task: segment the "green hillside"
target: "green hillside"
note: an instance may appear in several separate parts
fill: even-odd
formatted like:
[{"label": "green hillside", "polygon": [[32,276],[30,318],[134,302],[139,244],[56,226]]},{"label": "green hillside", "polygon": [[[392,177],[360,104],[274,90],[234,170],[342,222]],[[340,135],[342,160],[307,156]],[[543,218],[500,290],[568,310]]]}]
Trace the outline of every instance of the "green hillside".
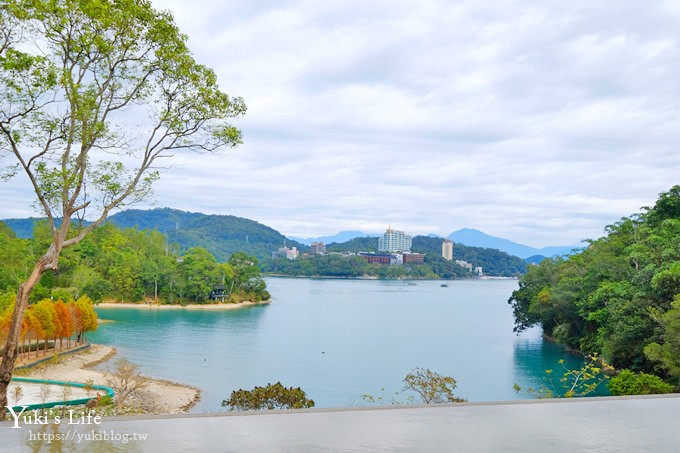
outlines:
[{"label": "green hillside", "polygon": [[546,336],[586,354],[597,354],[615,368],[628,368],[637,372],[655,373],[675,385],[680,385],[680,184],[661,194],[655,205],[606,227],[606,236],[590,242],[587,248],[571,256],[544,259],[539,265],[530,267],[509,300],[515,315],[515,331],[519,332],[538,324]]},{"label": "green hillside", "polygon": [[32,218],[16,219],[8,219],[2,220],[8,227],[12,229],[16,237],[26,239],[33,237],[33,231],[36,224],[42,220],[45,220],[45,218],[38,218],[30,217]]},{"label": "green hillside", "polygon": [[109,221],[122,228],[155,229],[167,235],[169,242],[178,244],[181,250],[185,250],[191,247],[200,246],[206,248],[220,261],[226,261],[232,253],[241,252],[256,256],[260,259],[271,257],[271,252],[285,244],[290,247],[295,246],[302,251],[308,250],[308,247],[297,242],[289,240],[277,231],[269,227],[252,220],[229,215],[207,215],[199,213],[192,213],[166,208],[150,210],[127,210],[110,217]]},{"label": "green hillside", "polygon": [[[471,263],[474,267],[481,266],[485,275],[492,276],[518,276],[527,272],[527,263],[520,258],[496,249],[467,246],[458,243],[454,243],[453,254],[455,260],[462,260]],[[441,256],[442,239],[423,236],[417,236],[413,238],[412,249],[414,252]]]},{"label": "green hillside", "polygon": [[378,237],[357,237],[345,242],[339,243],[334,242],[327,245],[327,251],[332,252],[357,252],[361,251],[368,252],[375,252],[378,248]]}]

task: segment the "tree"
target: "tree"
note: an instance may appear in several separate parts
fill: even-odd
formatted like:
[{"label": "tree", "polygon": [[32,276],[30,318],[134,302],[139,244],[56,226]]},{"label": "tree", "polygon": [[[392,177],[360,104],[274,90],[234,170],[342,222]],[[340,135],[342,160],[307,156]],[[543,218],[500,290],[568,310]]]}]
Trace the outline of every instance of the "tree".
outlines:
[{"label": "tree", "polygon": [[678,383],[680,380],[680,294],[677,294],[672,305],[672,309],[662,314],[655,310],[652,311],[652,315],[656,321],[660,324],[663,330],[662,342],[654,342],[647,345],[644,350],[645,355],[652,360],[673,379]]},{"label": "tree", "polygon": [[126,358],[121,358],[115,362],[115,369],[109,374],[107,374],[107,384],[115,391],[115,401],[117,407],[123,407],[130,396],[145,387],[148,383],[148,379],[140,374],[137,365],[130,362]]},{"label": "tree", "polygon": [[53,302],[48,299],[44,299],[36,304],[31,306],[33,312],[40,325],[40,330],[42,333],[42,337],[44,341],[44,351],[47,351],[49,339],[54,337],[56,335],[58,327],[55,321],[56,314]]},{"label": "tree", "polygon": [[279,381],[275,384],[269,384],[265,387],[256,386],[253,390],[244,390],[242,389],[232,392],[230,399],[222,401],[222,406],[229,406],[232,410],[293,409],[311,408],[315,405],[314,401],[307,398],[305,392],[299,388],[286,388]]},{"label": "tree", "polygon": [[66,304],[60,300],[55,301],[55,310],[57,317],[59,320],[59,325],[58,323],[59,330],[57,334],[60,340],[60,347],[63,347],[63,339],[68,337],[69,341],[68,347],[70,344],[70,338],[73,334],[73,320],[72,315]]},{"label": "tree", "polygon": [[79,314],[76,331],[78,334],[78,338],[81,342],[83,339],[83,335],[85,332],[98,330],[98,319],[96,311],[94,309],[92,301],[86,296],[83,296],[74,303],[75,311]]},{"label": "tree", "polygon": [[[7,389],[14,368],[22,321],[31,293],[45,273],[58,270],[61,250],[79,243],[92,230],[102,224],[112,210],[148,197],[160,160],[184,149],[208,153],[241,143],[241,132],[225,120],[245,114],[244,102],[219,91],[214,71],[195,62],[170,13],[155,11],[148,0],[79,1],[75,0],[1,0],[0,5],[0,152],[13,158],[16,163],[0,172],[7,178],[23,172],[36,195],[36,203],[47,219],[50,233],[49,244],[17,291],[16,303],[0,368],[0,407],[7,404]],[[133,130],[130,125],[131,118],[140,125]],[[108,160],[111,154],[119,154],[118,159]],[[89,219],[89,223],[71,221]]]},{"label": "tree", "polygon": [[662,193],[653,208],[644,208],[642,213],[632,215],[606,227],[606,236],[589,242],[589,246],[579,253],[563,258],[544,259],[538,266],[532,266],[527,274],[520,279],[519,286],[510,299],[515,318],[516,332],[537,324],[543,328],[544,335],[588,355],[598,354],[614,367],[639,372],[653,372],[662,378],[680,380],[680,367],[678,314],[673,301],[680,292],[680,186],[676,186]]},{"label": "tree", "polygon": [[177,284],[180,295],[194,301],[205,301],[214,286],[220,279],[219,265],[212,254],[202,247],[191,247],[185,254],[179,267],[179,280]]},{"label": "tree", "polygon": [[439,374],[430,370],[417,367],[407,374],[403,381],[405,384],[404,390],[416,392],[421,398],[423,403],[430,404],[465,402],[467,400],[455,396],[453,391],[457,386],[457,381],[452,377],[439,375]]},{"label": "tree", "polygon": [[671,393],[674,391],[674,387],[667,383],[657,376],[644,373],[634,373],[629,370],[622,370],[618,375],[610,379],[608,387],[612,394],[617,396],[622,395],[641,395]]}]

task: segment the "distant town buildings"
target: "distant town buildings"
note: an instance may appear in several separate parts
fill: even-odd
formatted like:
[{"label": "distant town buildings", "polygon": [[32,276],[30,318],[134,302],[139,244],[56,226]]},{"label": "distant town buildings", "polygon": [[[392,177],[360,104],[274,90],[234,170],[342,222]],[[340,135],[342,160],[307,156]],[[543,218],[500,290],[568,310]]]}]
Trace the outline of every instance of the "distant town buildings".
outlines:
[{"label": "distant town buildings", "polygon": [[324,254],[326,253],[326,250],[324,242],[312,242],[311,245],[311,255]]},{"label": "distant town buildings", "polygon": [[298,257],[299,253],[296,247],[289,248],[287,247],[282,247],[277,250],[279,251],[272,252],[272,259],[281,258],[285,258],[290,260],[294,260]]},{"label": "distant town buildings", "polygon": [[402,256],[403,264],[424,264],[424,259],[425,255],[424,254],[412,253],[403,253]]},{"label": "distant town buildings", "polygon": [[392,261],[392,255],[383,253],[381,254],[372,253],[364,252],[359,252],[358,255],[365,259],[368,263],[379,264],[384,264],[389,265]]},{"label": "distant town buildings", "polygon": [[410,251],[412,244],[412,237],[404,232],[388,228],[381,238],[379,238],[378,250],[381,252],[406,252]]},{"label": "distant town buildings", "polygon": [[[422,265],[425,261],[425,255],[411,252],[412,242],[412,237],[404,232],[388,227],[385,233],[378,240],[378,252],[360,252],[356,253],[350,252],[327,252],[324,242],[312,242],[309,254],[305,253],[303,257],[315,255],[341,255],[347,257],[356,255],[373,264],[390,265],[398,266],[408,264]],[[284,258],[291,260],[297,260],[299,253],[296,247],[289,248],[284,246],[271,253],[273,259]],[[449,239],[444,239],[442,245],[442,257],[449,261],[453,259],[453,242]],[[461,260],[456,260],[457,264],[465,268],[473,274],[473,265]],[[475,267],[474,272],[482,276],[482,267]]]},{"label": "distant town buildings", "polygon": [[462,260],[457,260],[454,262],[460,266],[467,269],[468,271],[472,273],[473,271],[473,266],[472,264]]},{"label": "distant town buildings", "polygon": [[369,263],[389,265],[416,264],[423,264],[424,262],[425,255],[416,253],[404,252],[406,253],[381,253],[359,252],[358,255],[363,258]]},{"label": "distant town buildings", "polygon": [[444,239],[443,243],[442,244],[442,257],[450,262],[453,258],[453,241],[449,239]]}]

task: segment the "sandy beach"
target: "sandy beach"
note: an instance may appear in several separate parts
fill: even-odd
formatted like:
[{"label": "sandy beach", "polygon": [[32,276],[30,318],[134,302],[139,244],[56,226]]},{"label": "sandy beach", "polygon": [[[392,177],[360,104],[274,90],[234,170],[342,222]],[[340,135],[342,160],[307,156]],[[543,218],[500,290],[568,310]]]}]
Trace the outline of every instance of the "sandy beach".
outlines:
[{"label": "sandy beach", "polygon": [[[57,380],[84,383],[90,378],[96,385],[106,385],[106,372],[93,367],[108,362],[112,367],[116,353],[114,348],[107,346],[93,344],[89,349],[67,356],[62,357],[59,363],[42,365],[20,376],[29,378]],[[156,414],[172,414],[183,413],[193,406],[200,396],[200,391],[192,387],[178,384],[163,380],[149,378],[147,386],[139,391],[139,394],[134,397],[130,397],[129,402],[136,412]]]},{"label": "sandy beach", "polygon": [[229,310],[236,309],[258,305],[266,305],[270,303],[270,301],[265,301],[263,302],[245,302],[230,304],[197,304],[179,305],[159,304],[137,303],[126,303],[104,302],[97,304],[96,307],[105,308],[128,308],[147,309],[170,310]]}]

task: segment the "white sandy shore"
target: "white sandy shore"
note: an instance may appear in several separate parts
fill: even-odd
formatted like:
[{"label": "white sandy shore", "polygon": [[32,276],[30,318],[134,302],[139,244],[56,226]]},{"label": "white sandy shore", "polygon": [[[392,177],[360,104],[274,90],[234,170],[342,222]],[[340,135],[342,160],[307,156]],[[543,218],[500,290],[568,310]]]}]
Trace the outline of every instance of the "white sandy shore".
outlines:
[{"label": "white sandy shore", "polygon": [[171,310],[224,310],[238,309],[241,308],[258,305],[265,305],[270,303],[270,301],[265,301],[263,302],[250,302],[216,304],[189,304],[184,306],[180,305],[157,304],[135,303],[118,303],[106,302],[97,304],[96,307],[107,308],[129,308],[148,309]]},{"label": "white sandy shore", "polygon": [[[101,345],[93,345],[88,349],[62,358],[59,363],[45,365],[30,371],[30,373],[22,376],[39,379],[47,379],[83,383],[91,379],[95,385],[107,385],[106,378],[106,372],[91,367],[107,361],[117,353],[114,348]],[[169,414],[184,413],[198,401],[200,393],[198,389],[158,379],[149,379],[147,386],[139,391],[138,397],[131,398],[130,402],[137,405],[139,410],[146,413],[161,414]]]}]

